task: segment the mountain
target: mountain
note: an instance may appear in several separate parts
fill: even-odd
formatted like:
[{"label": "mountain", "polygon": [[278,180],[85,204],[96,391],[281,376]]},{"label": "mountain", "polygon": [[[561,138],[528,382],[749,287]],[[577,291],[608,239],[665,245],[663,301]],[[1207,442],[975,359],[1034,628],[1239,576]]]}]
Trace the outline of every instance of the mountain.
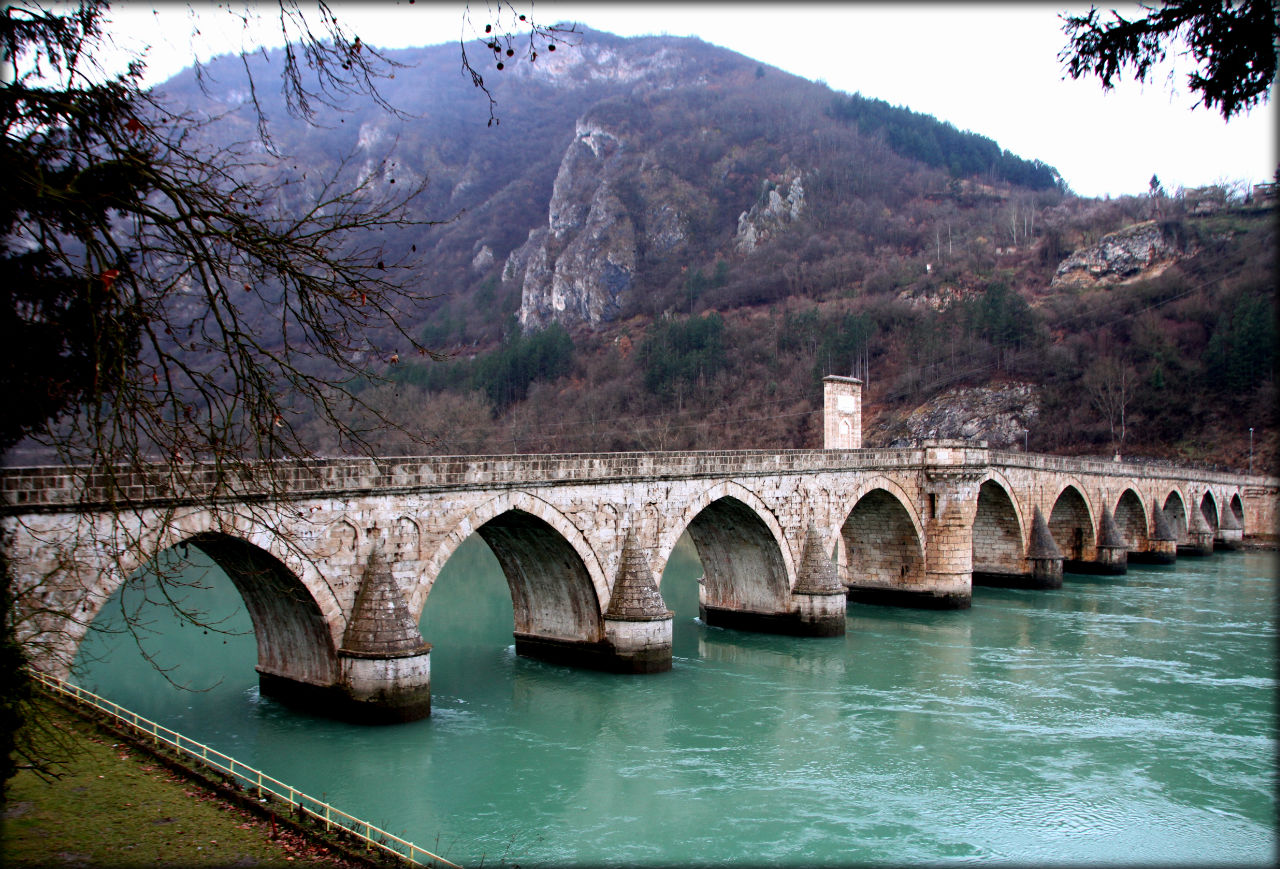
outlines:
[{"label": "mountain", "polygon": [[[1274,212],[1258,204],[1223,200],[1198,214],[1189,197],[1093,200],[1076,197],[1051,166],[1006,152],[988,138],[861,94],[843,94],[694,38],[617,36],[586,30],[572,47],[486,75],[501,123],[489,126],[487,101],[460,72],[457,45],[387,52],[401,67],[381,91],[402,117],[354,101],[309,127],[287,116],[281,95],[257,89],[277,146],[315,182],[342,172],[388,184],[430,180],[409,216],[442,223],[386,235],[383,246],[420,255],[417,279],[428,302],[412,330],[454,361],[389,365],[367,396],[441,452],[817,446],[820,441],[821,375],[855,373],[867,379],[867,443],[900,444],[925,436],[967,436],[1044,451],[1142,454],[1244,465],[1245,422],[1257,428],[1259,462],[1275,454],[1268,425],[1274,394]],[[189,70],[162,87],[168,99],[231,114],[212,129],[229,140],[255,135],[236,59],[209,64],[203,89]],[[257,81],[270,81],[279,53],[253,60]],[[389,452],[426,450],[388,434],[379,446]],[[318,422],[312,431],[318,450],[338,449]]]}]

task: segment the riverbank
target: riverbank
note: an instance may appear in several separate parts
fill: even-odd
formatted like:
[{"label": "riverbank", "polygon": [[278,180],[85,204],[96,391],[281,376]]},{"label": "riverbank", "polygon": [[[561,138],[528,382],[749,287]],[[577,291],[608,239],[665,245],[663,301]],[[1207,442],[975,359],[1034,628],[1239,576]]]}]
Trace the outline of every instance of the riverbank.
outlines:
[{"label": "riverbank", "polygon": [[46,782],[28,770],[20,773],[10,783],[0,831],[0,862],[9,867],[81,866],[85,867],[178,866],[303,866],[356,869],[387,865],[366,857],[340,841],[275,814],[270,807],[230,789],[171,758],[129,741],[123,734],[45,697],[38,705],[50,726],[41,738],[50,756],[63,758],[58,778]]}]

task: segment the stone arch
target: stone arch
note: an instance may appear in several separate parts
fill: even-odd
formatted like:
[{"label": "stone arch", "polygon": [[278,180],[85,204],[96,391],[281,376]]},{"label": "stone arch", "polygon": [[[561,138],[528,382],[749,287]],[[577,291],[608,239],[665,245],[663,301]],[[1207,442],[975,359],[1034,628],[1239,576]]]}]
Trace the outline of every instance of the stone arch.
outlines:
[{"label": "stone arch", "polygon": [[1179,541],[1185,540],[1189,523],[1189,516],[1186,505],[1178,489],[1172,489],[1165,498],[1162,506],[1171,529],[1175,534],[1175,539]]},{"label": "stone arch", "polygon": [[1123,536],[1128,552],[1145,552],[1149,547],[1149,537],[1151,525],[1141,498],[1131,485],[1123,491],[1117,500],[1113,513],[1116,524]]},{"label": "stone arch", "polygon": [[[118,563],[123,576],[128,576],[162,552],[184,543],[195,544],[196,537],[211,541],[234,540],[261,552],[295,578],[316,606],[327,627],[333,647],[339,647],[346,625],[346,611],[340,602],[340,588],[344,576],[329,577],[319,569],[327,554],[312,541],[306,542],[307,531],[303,529],[295,534],[287,521],[272,522],[268,516],[261,514],[221,513],[203,508],[174,514],[168,522],[157,523],[157,530],[144,538],[140,545],[124,554]],[[201,549],[218,561],[217,557],[201,544]],[[219,561],[219,565],[231,576],[231,572]]]},{"label": "stone arch", "polygon": [[489,501],[457,520],[427,563],[426,574],[409,595],[409,609],[419,620],[433,584],[450,555],[472,534],[479,534],[497,557],[511,592],[516,633],[532,637],[579,642],[597,642],[603,638],[603,614],[608,601],[609,587],[597,557],[584,536],[565,515],[546,502],[525,492],[509,492]]},{"label": "stone arch", "polygon": [[1025,543],[1029,533],[1017,504],[1011,493],[1011,488],[1002,476],[992,472],[980,484],[972,534],[972,570],[975,575],[1012,575],[1024,573]]},{"label": "stone arch", "polygon": [[842,524],[840,533],[844,557],[841,570],[846,588],[911,590],[920,586],[925,578],[925,563],[922,534],[918,519],[907,506],[910,502],[884,486],[875,486],[859,497]]},{"label": "stone arch", "polygon": [[876,489],[882,489],[899,501],[907,514],[917,538],[923,541],[925,538],[923,525],[915,506],[915,501],[895,480],[881,474],[875,474],[860,480],[849,496],[835,506],[839,513],[830,518],[831,527],[839,527],[843,525],[858,502],[866,495]]},{"label": "stone arch", "polygon": [[1054,501],[1048,517],[1048,524],[1051,535],[1067,562],[1092,560],[1096,555],[1096,521],[1082,486],[1075,482],[1064,485]]},{"label": "stone arch", "polygon": [[[164,513],[118,515],[96,514],[81,516],[91,529],[77,528],[64,540],[56,538],[50,548],[67,555],[74,566],[62,582],[41,587],[40,608],[67,615],[43,619],[33,630],[50,634],[47,654],[37,665],[58,676],[68,676],[82,639],[108,599],[135,573],[165,552],[181,545],[199,545],[229,574],[249,609],[259,647],[259,669],[269,676],[290,643],[297,643],[299,660],[286,663],[282,670],[319,685],[328,683],[336,665],[334,654],[345,627],[345,615],[333,588],[310,555],[302,552],[308,538],[306,531],[293,528],[286,522],[270,523],[267,516],[220,513],[200,508]],[[128,541],[109,549],[98,545],[89,553],[78,551],[84,540]],[[265,617],[275,603],[289,608],[282,623],[274,625]],[[288,602],[270,601],[271,590],[287,595]],[[252,577],[264,578],[262,588],[250,587]]]},{"label": "stone arch", "polygon": [[1218,503],[1211,490],[1206,490],[1200,501],[1199,508],[1201,513],[1209,527],[1212,531],[1217,532],[1219,524],[1219,518]]},{"label": "stone arch", "polygon": [[[736,482],[724,480],[699,492],[685,501],[679,515],[668,521],[663,521],[657,544],[658,563],[664,565],[679,539],[696,516],[716,501],[726,497],[735,499],[750,507],[760,521],[766,526],[777,545],[789,576],[795,576],[795,559],[786,544],[786,535],[774,512],[756,493]],[[659,511],[653,511],[656,518]]]},{"label": "stone arch", "polygon": [[335,683],[340,675],[333,632],[306,583],[278,557],[248,541],[219,531],[207,531],[192,536],[184,542],[201,549],[228,575],[242,598],[252,621],[258,649],[258,670],[260,674],[324,688]]},{"label": "stone arch", "polygon": [[686,507],[678,521],[665,529],[658,542],[663,565],[681,535],[687,531],[696,548],[704,573],[699,599],[704,607],[744,612],[771,613],[786,611],[796,571],[780,525],[770,509],[751,491],[733,481],[723,481],[703,491]]}]

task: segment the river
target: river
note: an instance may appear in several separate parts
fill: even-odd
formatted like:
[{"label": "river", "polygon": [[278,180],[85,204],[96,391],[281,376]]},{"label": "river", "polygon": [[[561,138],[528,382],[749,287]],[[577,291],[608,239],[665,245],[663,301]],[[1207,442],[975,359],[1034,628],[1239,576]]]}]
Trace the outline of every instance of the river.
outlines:
[{"label": "river", "polygon": [[[193,549],[183,575],[199,587],[189,593],[218,629],[181,625],[165,607],[143,607],[141,646],[128,634],[93,631],[81,650],[77,682],[339,807],[464,865],[595,865],[794,864],[803,866],[996,860],[1017,862],[1272,863],[1276,853],[1276,553],[1224,553],[1104,578],[1067,575],[1062,590],[1041,591],[976,588],[968,611],[928,611],[850,604],[846,637],[792,638],[708,628],[697,621],[698,556],[686,537],[674,551],[662,580],[663,597],[675,612],[673,670],[659,675],[623,676],[575,670],[514,656],[511,600],[495,558],[477,537],[451,558],[429,597],[420,628],[432,645],[433,713],[426,721],[386,727],[354,726],[302,715],[258,694],[251,624],[230,581]],[[118,600],[103,612],[94,627],[120,625]]]}]

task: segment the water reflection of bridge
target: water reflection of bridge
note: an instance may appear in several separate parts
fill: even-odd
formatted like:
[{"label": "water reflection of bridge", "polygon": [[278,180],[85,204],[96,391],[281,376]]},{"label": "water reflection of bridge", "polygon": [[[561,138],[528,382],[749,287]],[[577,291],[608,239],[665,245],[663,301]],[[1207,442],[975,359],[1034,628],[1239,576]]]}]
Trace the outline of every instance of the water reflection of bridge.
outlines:
[{"label": "water reflection of bridge", "polygon": [[828,450],[798,450],[316,460],[272,464],[270,485],[201,491],[196,474],[179,493],[143,479],[129,481],[130,510],[109,509],[92,473],[77,468],[28,468],[3,471],[4,525],[13,534],[9,552],[38,665],[63,676],[92,617],[125,577],[171,546],[196,545],[218,561],[237,585],[255,625],[262,687],[366,720],[413,718],[430,711],[430,652],[416,625],[439,570],[461,543],[477,533],[492,549],[509,581],[518,653],[584,667],[649,673],[671,667],[671,618],[657,585],[674,545],[687,532],[704,567],[699,606],[706,624],[803,635],[843,634],[847,597],[911,605],[967,607],[974,582],[1053,588],[1064,571],[1122,573],[1129,560],[1163,561],[1240,545],[1245,536],[1274,533],[1278,480],[1216,472],[1005,452],[963,442],[934,442],[912,449],[857,449],[857,430],[828,402]]}]

